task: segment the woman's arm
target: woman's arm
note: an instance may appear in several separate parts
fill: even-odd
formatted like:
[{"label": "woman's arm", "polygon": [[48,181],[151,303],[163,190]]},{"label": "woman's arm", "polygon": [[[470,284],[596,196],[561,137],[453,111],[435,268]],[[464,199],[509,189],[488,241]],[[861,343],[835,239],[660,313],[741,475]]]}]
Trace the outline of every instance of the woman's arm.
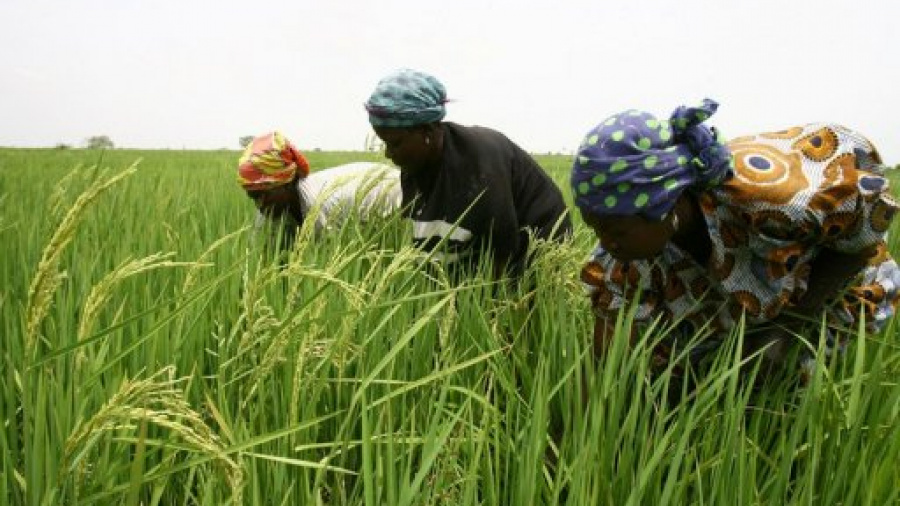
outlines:
[{"label": "woman's arm", "polygon": [[803,327],[811,323],[818,322],[827,304],[833,301],[855,276],[863,270],[871,259],[877,255],[877,244],[855,253],[844,253],[828,248],[822,249],[812,261],[810,265],[811,269],[807,284],[807,290],[795,306],[775,319],[775,323],[780,324],[788,335],[792,333],[797,334],[801,332]]},{"label": "woman's arm", "polygon": [[795,309],[809,315],[815,314],[821,311],[827,303],[840,293],[854,277],[864,269],[871,259],[877,255],[877,245],[873,245],[856,253],[844,253],[826,248],[821,250],[811,262],[811,269],[806,292],[797,305]]}]

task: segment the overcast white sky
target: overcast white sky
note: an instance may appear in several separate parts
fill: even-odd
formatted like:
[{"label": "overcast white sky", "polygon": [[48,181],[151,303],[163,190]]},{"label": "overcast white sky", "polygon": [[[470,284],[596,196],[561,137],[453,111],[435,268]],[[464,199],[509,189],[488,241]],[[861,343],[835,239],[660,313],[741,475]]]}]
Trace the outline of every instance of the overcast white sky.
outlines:
[{"label": "overcast white sky", "polygon": [[711,0],[634,1],[420,0],[268,1],[196,0],[0,0],[0,146],[51,146],[61,142],[79,146],[91,135],[108,135],[120,148],[238,148],[238,138],[279,128],[302,149],[361,149],[370,130],[362,105],[380,77],[402,66],[428,71],[444,81],[450,98],[447,120],[494,127],[531,152],[572,150],[595,123],[622,109],[641,108],[666,117],[676,106],[709,97],[722,104],[712,121],[730,137],[815,121],[835,121],[864,132],[879,148],[887,163],[900,164],[900,37],[900,3],[895,0],[856,1],[812,0],[745,1]]}]

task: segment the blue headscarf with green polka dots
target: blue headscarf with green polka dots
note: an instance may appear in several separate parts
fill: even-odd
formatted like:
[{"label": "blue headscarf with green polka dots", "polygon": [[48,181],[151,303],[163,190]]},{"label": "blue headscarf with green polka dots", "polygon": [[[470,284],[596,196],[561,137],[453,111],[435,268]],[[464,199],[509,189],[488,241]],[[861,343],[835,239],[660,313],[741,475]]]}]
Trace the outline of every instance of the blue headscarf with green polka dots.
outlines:
[{"label": "blue headscarf with green polka dots", "polygon": [[401,69],[381,79],[365,105],[371,125],[377,127],[408,127],[440,121],[446,115],[446,88],[434,77],[425,73],[409,69]]},{"label": "blue headscarf with green polka dots", "polygon": [[713,115],[719,105],[715,102],[706,98],[699,107],[678,107],[667,121],[660,121],[649,113],[633,110],[612,116],[595,127],[587,134],[574,159],[571,180],[576,205],[584,212],[599,216],[608,215],[639,215],[658,220],[662,220],[674,206],[678,197],[686,188],[715,186],[726,180],[732,173],[731,154],[725,145],[716,138],[715,132],[701,123]]}]

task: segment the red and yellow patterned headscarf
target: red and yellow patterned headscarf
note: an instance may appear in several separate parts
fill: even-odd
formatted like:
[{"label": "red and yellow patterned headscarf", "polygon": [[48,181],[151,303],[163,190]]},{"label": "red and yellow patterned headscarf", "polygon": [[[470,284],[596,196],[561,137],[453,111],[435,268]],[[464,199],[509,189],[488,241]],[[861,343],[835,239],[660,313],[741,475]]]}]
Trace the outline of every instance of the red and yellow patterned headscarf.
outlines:
[{"label": "red and yellow patterned headscarf", "polygon": [[247,147],[239,160],[238,175],[238,181],[245,190],[265,190],[291,182],[299,172],[301,177],[308,176],[310,168],[307,160],[294,145],[279,132],[275,131],[265,135],[255,138]]}]

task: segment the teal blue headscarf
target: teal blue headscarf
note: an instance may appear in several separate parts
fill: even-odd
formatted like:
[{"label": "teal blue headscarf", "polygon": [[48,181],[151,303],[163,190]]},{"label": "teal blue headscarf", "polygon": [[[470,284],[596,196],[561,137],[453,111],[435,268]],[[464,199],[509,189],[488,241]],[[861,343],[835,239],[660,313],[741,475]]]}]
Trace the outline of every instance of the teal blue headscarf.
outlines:
[{"label": "teal blue headscarf", "polygon": [[365,105],[371,125],[377,127],[407,127],[441,121],[446,113],[446,88],[434,77],[425,73],[409,69],[401,69],[381,79]]}]

